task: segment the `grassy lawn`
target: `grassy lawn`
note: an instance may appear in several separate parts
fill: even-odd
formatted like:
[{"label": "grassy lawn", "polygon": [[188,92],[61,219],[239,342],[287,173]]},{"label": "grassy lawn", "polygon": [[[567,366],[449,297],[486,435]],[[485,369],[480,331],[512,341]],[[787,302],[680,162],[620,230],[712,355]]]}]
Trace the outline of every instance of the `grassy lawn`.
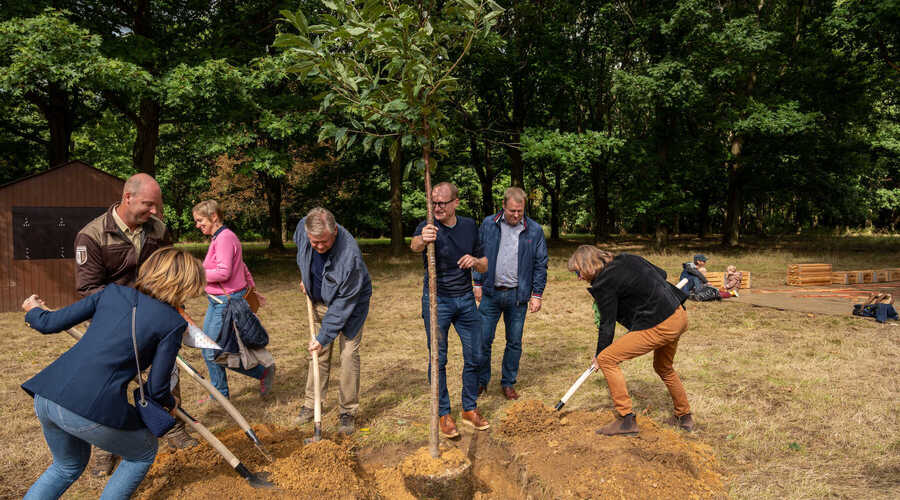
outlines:
[{"label": "grassy lawn", "polygon": [[[719,458],[734,498],[898,498],[900,486],[900,326],[846,316],[814,315],[754,307],[727,302],[687,303],[690,327],[681,340],[675,364],[687,389],[699,430],[691,437],[710,446]],[[353,438],[361,448],[420,445],[427,440],[430,399],[426,379],[427,353],[420,309],[422,263],[419,255],[391,258],[383,241],[365,241],[362,248],[376,287],[363,339],[360,426],[368,429]],[[596,342],[588,293],[565,269],[565,262],[577,244],[587,238],[579,237],[551,245],[550,266],[543,310],[527,318],[518,389],[523,398],[538,399],[552,406],[587,366]],[[307,367],[305,345],[308,334],[305,305],[295,285],[298,279],[293,251],[269,252],[260,244],[247,244],[246,259],[270,305],[259,314],[271,337],[270,347],[279,366],[274,398],[260,401],[256,381],[228,372],[233,401],[250,421],[289,426],[302,403]],[[671,251],[649,252],[647,239],[617,238],[612,250],[638,253],[666,270],[674,282],[684,261],[699,250],[707,255],[709,270],[720,270],[730,263],[753,272],[753,288],[782,286],[789,262],[830,262],[838,269],[874,269],[900,266],[900,245],[895,237],[863,237],[751,241],[739,250],[722,250],[711,240],[675,239]],[[25,327],[20,313],[0,314],[0,346],[6,355],[0,359],[0,436],[5,446],[0,454],[0,498],[20,497],[49,462],[49,455],[28,397],[18,386],[72,344],[67,335],[43,336]],[[671,400],[653,370],[651,357],[645,356],[623,364],[636,411],[660,422],[671,413]],[[498,422],[508,404],[499,394],[499,368],[503,347],[502,323],[494,349],[492,386],[478,404],[491,423]],[[612,407],[603,377],[594,375],[569,402],[567,407],[603,411]],[[222,413],[195,403],[203,395],[195,383],[182,383],[184,406],[217,432],[234,424]],[[451,332],[448,378],[454,415],[460,411],[460,375],[462,367],[459,343]],[[68,498],[96,498],[103,483],[85,475],[71,488]],[[325,428],[336,427],[336,386],[332,382],[325,397]],[[190,315],[202,322],[206,300],[200,297],[188,305]],[[181,352],[200,372],[206,372],[198,350],[185,349]],[[205,245],[185,245],[202,257]]]}]

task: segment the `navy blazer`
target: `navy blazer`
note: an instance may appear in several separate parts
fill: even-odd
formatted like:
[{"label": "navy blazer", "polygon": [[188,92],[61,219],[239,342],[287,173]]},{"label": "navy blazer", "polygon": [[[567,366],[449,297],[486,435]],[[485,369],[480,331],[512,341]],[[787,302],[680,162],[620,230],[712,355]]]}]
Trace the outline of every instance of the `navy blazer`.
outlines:
[{"label": "navy blazer", "polygon": [[53,312],[37,308],[31,310],[25,315],[26,324],[43,333],[57,333],[90,319],[90,325],[82,338],[52,363],[21,386],[31,396],[37,394],[89,420],[118,429],[137,429],[144,426],[135,408],[127,401],[126,390],[129,382],[134,379],[137,372],[131,333],[132,304],[136,304],[135,331],[142,370],[152,365],[149,375],[145,394],[167,408],[174,406],[174,399],[170,391],[170,377],[187,323],[173,307],[128,287],[110,284],[100,292],[89,296],[65,308]]}]

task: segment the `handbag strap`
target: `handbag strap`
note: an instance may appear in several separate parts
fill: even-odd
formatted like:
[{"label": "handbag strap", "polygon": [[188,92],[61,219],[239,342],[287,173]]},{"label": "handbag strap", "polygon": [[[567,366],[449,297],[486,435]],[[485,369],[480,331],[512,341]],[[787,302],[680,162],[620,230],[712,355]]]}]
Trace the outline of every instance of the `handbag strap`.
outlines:
[{"label": "handbag strap", "polygon": [[139,403],[142,407],[147,405],[143,389],[143,381],[141,375],[141,367],[139,361],[138,347],[137,346],[135,328],[136,304],[132,306],[131,325],[131,331],[137,369],[138,386],[140,394],[140,399]]}]

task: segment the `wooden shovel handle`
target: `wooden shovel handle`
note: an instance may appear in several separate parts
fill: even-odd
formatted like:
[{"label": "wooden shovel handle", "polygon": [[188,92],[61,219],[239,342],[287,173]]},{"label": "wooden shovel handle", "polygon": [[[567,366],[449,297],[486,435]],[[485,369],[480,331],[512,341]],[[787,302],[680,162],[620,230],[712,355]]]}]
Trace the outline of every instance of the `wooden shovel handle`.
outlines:
[{"label": "wooden shovel handle", "polygon": [[[318,352],[312,352],[313,381],[314,385],[314,423],[321,423],[321,405],[320,382],[320,374],[318,364]],[[308,294],[305,294],[307,306],[309,324],[310,338],[312,340],[316,339],[315,330],[313,304]]]}]

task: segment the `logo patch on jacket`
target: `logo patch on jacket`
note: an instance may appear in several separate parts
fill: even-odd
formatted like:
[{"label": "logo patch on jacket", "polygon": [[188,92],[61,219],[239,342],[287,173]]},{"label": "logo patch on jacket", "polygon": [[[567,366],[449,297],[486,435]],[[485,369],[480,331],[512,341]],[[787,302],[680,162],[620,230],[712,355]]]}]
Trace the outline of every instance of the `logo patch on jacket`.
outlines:
[{"label": "logo patch on jacket", "polygon": [[76,263],[79,265],[83,265],[87,260],[87,251],[86,246],[76,246],[75,257]]}]

